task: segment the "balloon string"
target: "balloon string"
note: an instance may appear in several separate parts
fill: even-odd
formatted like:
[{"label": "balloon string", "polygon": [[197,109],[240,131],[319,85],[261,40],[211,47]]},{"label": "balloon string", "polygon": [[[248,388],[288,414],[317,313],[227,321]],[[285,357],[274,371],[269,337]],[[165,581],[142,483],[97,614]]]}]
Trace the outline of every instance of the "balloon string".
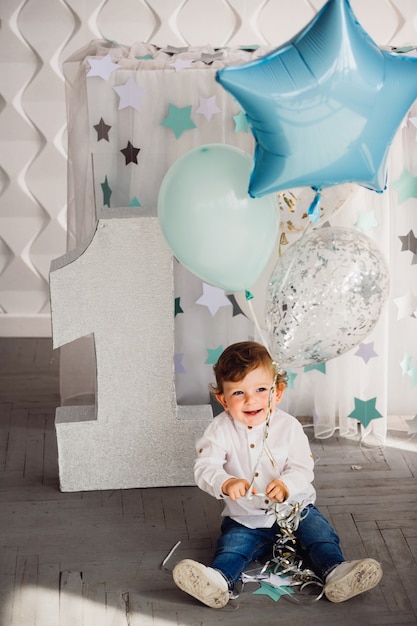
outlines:
[{"label": "balloon string", "polygon": [[247,298],[247,300],[250,312],[255,325],[255,327],[260,337],[262,342],[267,350],[269,350],[269,348],[267,340],[260,325],[252,303],[252,296],[251,298]]}]

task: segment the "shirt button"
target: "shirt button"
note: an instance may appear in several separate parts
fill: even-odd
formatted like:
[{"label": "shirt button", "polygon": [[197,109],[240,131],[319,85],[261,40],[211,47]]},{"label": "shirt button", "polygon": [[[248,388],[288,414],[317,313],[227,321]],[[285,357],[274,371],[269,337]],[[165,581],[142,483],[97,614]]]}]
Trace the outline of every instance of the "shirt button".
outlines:
[{"label": "shirt button", "polygon": [[250,443],[250,448],[254,448],[255,446],[256,445],[252,443],[251,445]]},{"label": "shirt button", "polygon": [[269,500],[267,498],[264,502],[265,504],[269,504]]},{"label": "shirt button", "polygon": [[257,477],[259,476],[259,472],[255,472],[254,476]]},{"label": "shirt button", "polygon": [[253,427],[252,426],[248,426],[248,428],[250,431]]}]

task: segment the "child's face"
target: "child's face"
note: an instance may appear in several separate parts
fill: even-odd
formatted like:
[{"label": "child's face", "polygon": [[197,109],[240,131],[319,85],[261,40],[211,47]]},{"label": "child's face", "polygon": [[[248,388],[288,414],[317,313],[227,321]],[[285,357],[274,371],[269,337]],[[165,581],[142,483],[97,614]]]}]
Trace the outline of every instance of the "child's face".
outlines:
[{"label": "child's face", "polygon": [[[234,419],[248,426],[254,426],[262,423],[266,420],[268,412],[268,404],[270,388],[273,384],[273,375],[269,368],[259,367],[249,372],[241,381],[234,382],[225,381],[223,385],[223,393],[216,396],[218,400]],[[273,408],[280,401],[285,385],[281,385],[279,389],[273,394],[272,404]]]}]

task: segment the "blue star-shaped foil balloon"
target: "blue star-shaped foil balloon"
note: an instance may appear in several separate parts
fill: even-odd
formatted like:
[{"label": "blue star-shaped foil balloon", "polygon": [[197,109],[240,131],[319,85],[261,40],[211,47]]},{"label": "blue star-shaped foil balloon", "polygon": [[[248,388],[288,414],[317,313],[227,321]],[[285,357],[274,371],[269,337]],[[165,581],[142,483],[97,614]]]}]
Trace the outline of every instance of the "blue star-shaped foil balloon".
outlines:
[{"label": "blue star-shaped foil balloon", "polygon": [[244,110],[256,142],[253,169],[249,186],[250,196],[258,197],[292,187],[307,186],[319,189],[347,182],[354,182],[376,191],[383,191],[386,183],[386,160],[391,142],[404,116],[417,96],[417,59],[380,49],[359,24],[347,0],[329,0],[311,22],[299,33],[285,44],[263,57],[242,65],[223,68],[216,73],[216,80],[236,98]]}]

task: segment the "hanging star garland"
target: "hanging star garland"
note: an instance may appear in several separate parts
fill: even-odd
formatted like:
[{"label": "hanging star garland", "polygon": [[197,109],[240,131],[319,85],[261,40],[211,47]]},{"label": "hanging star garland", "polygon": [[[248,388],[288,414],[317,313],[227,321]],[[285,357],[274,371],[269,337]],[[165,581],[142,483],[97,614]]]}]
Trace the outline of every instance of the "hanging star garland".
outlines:
[{"label": "hanging star garland", "polygon": [[400,242],[401,240],[402,246],[401,251],[410,251],[413,255],[411,264],[413,265],[417,264],[417,239],[414,234],[413,230],[410,230],[408,234],[403,236],[399,236]]},{"label": "hanging star garland", "polygon": [[93,126],[97,133],[97,141],[99,141],[103,139],[109,142],[109,138],[108,135],[111,128],[111,126],[106,124],[102,118],[101,117],[99,123]]},{"label": "hanging star garland", "polygon": [[217,287],[215,287],[206,283],[203,283],[203,295],[195,303],[204,306],[206,306],[209,310],[212,316],[216,314],[221,307],[228,306],[232,305],[230,301],[225,294],[225,291]]},{"label": "hanging star garland", "polygon": [[168,115],[161,123],[161,125],[171,129],[174,133],[177,139],[187,130],[196,128],[196,126],[191,119],[191,105],[185,107],[179,108],[169,102],[169,111]]},{"label": "hanging star garland", "polygon": [[125,165],[128,165],[130,163],[138,164],[137,159],[138,153],[140,152],[140,148],[136,148],[132,145],[130,141],[128,141],[126,148],[120,150],[120,152],[124,155],[125,159]]},{"label": "hanging star garland", "polygon": [[106,81],[108,81],[111,75],[114,71],[118,70],[120,66],[116,63],[113,63],[109,54],[104,57],[100,59],[87,59],[90,66],[90,70],[87,74],[87,77],[99,77]]},{"label": "hanging star garland", "polygon": [[372,420],[378,419],[383,417],[381,413],[376,409],[376,397],[366,401],[364,401],[358,398],[354,397],[355,409],[347,417],[358,420],[365,428],[369,425]]},{"label": "hanging star garland", "polygon": [[176,297],[175,300],[174,313],[174,317],[175,317],[179,314],[184,313],[180,303],[181,298],[180,297]]},{"label": "hanging star garland", "polygon": [[199,96],[199,102],[200,102],[199,106],[196,110],[196,113],[202,114],[209,122],[213,116],[217,113],[221,112],[216,103],[216,96],[208,97],[210,98],[206,98]]},{"label": "hanging star garland", "polygon": [[208,355],[205,364],[216,364],[219,358],[224,350],[224,347],[221,345],[214,349],[207,348],[207,353]]},{"label": "hanging star garland", "polygon": [[374,349],[374,342],[366,343],[362,342],[359,346],[358,350],[356,351],[354,355],[359,357],[363,359],[363,361],[364,361],[366,365],[370,359],[378,356]]},{"label": "hanging star garland", "polygon": [[411,175],[411,174],[407,168],[404,168],[401,175],[399,179],[390,185],[397,191],[399,204],[403,203],[410,198],[417,198],[417,177]]},{"label": "hanging star garland", "polygon": [[103,195],[103,206],[108,206],[110,209],[110,200],[112,193],[112,191],[108,183],[108,179],[106,175],[104,183],[100,183],[102,189]]},{"label": "hanging star garland", "polygon": [[147,89],[142,87],[137,84],[135,79],[132,74],[124,85],[113,87],[114,91],[119,95],[119,104],[118,108],[119,110],[130,107],[140,111],[141,109],[142,99],[147,90]]}]

